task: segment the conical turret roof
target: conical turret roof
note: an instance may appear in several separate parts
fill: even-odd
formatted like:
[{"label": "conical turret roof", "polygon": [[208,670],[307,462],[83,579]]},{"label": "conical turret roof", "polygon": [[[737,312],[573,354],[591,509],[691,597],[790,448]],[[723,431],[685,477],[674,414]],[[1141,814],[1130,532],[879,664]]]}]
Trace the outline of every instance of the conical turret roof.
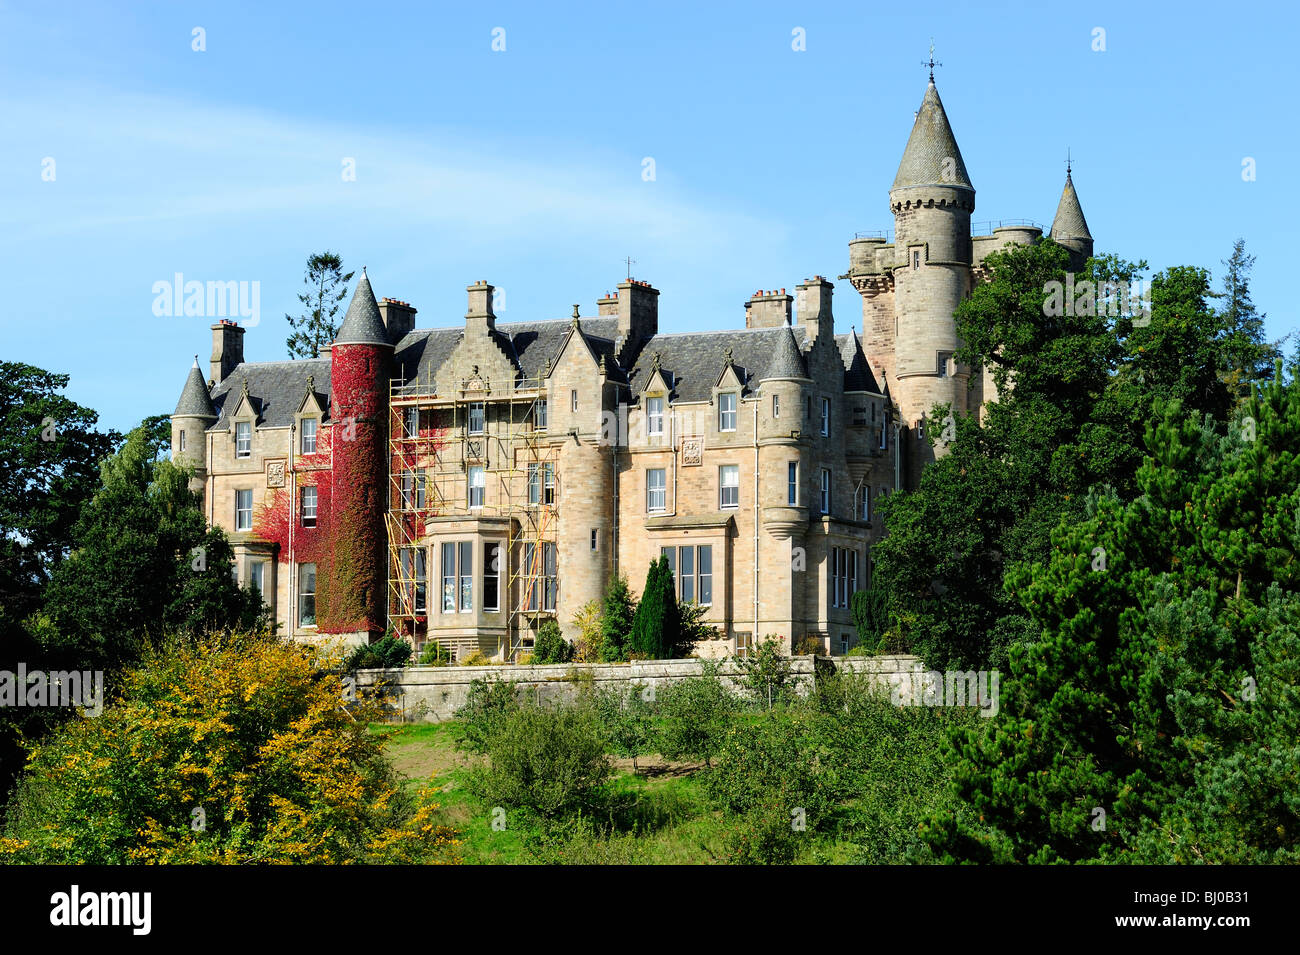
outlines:
[{"label": "conical turret roof", "polygon": [[1050,237],[1054,239],[1061,238],[1092,239],[1069,171],[1067,169],[1067,177],[1062,195],[1050,231]]},{"label": "conical turret roof", "polygon": [[367,276],[363,269],[363,275],[359,281],[343,322],[333,344],[375,344],[386,345],[390,344],[385,326]]},{"label": "conical turret roof", "polygon": [[782,333],[778,335],[773,352],[762,380],[775,379],[803,378],[807,377],[802,356],[795,340],[791,326],[784,324]]},{"label": "conical turret roof", "polygon": [[216,410],[196,356],[194,363],[191,368],[178,403],[173,416],[185,416],[217,419]]},{"label": "conical turret roof", "polygon": [[917,186],[928,185],[974,188],[971,182],[936,87],[932,80],[926,90],[892,187],[893,190]]}]

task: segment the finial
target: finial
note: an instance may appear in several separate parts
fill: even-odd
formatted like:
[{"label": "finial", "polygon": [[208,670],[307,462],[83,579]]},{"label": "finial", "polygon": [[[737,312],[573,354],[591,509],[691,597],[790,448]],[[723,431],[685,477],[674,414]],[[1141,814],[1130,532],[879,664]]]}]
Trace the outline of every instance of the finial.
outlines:
[{"label": "finial", "polygon": [[605,354],[602,352],[599,359],[599,371],[602,376],[607,375],[606,360]]},{"label": "finial", "polygon": [[308,391],[314,392],[314,375],[309,374],[307,378],[307,387]]},{"label": "finial", "polygon": [[1067,182],[1071,181],[1071,165],[1072,167],[1071,158],[1070,149],[1071,148],[1067,147]]},{"label": "finial", "polygon": [[580,316],[579,313],[579,307],[578,303],[573,305],[572,322],[576,325]]},{"label": "finial", "polygon": [[194,357],[194,361],[193,368],[199,368],[199,362],[197,353]]},{"label": "finial", "polygon": [[724,350],[724,365],[730,366],[733,362],[733,354],[731,346],[727,346]]},{"label": "finial", "polygon": [[241,397],[247,398],[249,394],[248,380],[247,376],[245,376],[242,381]]},{"label": "finial", "polygon": [[661,352],[655,352],[652,358],[652,364],[651,369],[652,373],[659,370],[661,362]]},{"label": "finial", "polygon": [[929,81],[932,86],[934,83],[934,66],[942,66],[942,63],[935,61],[934,56],[935,48],[932,36],[929,51],[929,57],[928,61],[923,61],[922,65],[929,67]]}]

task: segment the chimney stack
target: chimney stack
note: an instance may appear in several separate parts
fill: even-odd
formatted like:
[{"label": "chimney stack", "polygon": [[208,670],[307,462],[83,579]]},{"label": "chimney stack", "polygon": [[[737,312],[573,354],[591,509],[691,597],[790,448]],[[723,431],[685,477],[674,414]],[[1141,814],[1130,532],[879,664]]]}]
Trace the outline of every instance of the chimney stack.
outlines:
[{"label": "chimney stack", "polygon": [[778,291],[758,291],[745,304],[746,328],[768,328],[791,324],[791,307],[793,299],[783,288]]},{"label": "chimney stack", "polygon": [[414,329],[416,309],[406,302],[389,298],[384,298],[378,304],[379,311],[387,331],[389,341],[395,346],[403,337]]},{"label": "chimney stack", "polygon": [[244,362],[243,339],[246,330],[231,320],[221,319],[218,323],[211,326],[213,346],[210,361],[210,379],[214,385],[219,384],[240,364]]},{"label": "chimney stack", "polygon": [[598,312],[598,316],[617,316],[619,313],[618,300],[618,295],[606,292],[605,296],[597,299]]},{"label": "chimney stack", "polygon": [[818,274],[797,286],[797,321],[808,329],[808,342],[815,341],[823,327],[832,335],[834,334],[832,307],[833,284]]},{"label": "chimney stack", "polygon": [[466,332],[486,335],[495,329],[495,317],[493,311],[493,295],[494,287],[485,280],[481,280],[467,287],[468,297],[468,309],[466,317]]},{"label": "chimney stack", "polygon": [[621,364],[629,367],[644,342],[658,333],[658,297],[660,293],[647,282],[631,279],[618,284],[617,303],[618,328],[617,336],[623,339],[625,352],[618,356]]}]

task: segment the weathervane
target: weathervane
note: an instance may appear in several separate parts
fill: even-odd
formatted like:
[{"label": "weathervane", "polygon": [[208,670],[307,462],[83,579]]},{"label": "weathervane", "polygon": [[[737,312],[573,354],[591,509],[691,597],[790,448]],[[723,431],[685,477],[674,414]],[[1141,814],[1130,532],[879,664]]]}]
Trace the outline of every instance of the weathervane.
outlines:
[{"label": "weathervane", "polygon": [[929,80],[933,85],[934,79],[934,66],[942,66],[942,63],[936,62],[934,58],[935,47],[932,36],[929,51],[929,57],[928,61],[923,61],[922,66],[929,66]]},{"label": "weathervane", "polygon": [[1067,179],[1069,179],[1071,175],[1071,158],[1070,149],[1071,148],[1067,147]]}]

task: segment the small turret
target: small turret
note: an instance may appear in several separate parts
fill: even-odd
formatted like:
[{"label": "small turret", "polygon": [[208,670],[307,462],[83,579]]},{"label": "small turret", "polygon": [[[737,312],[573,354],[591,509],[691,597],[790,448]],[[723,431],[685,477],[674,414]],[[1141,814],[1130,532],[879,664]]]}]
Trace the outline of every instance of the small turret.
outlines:
[{"label": "small turret", "polygon": [[196,355],[175,410],[171,417],[172,427],[171,451],[173,463],[193,468],[194,472],[189,485],[192,491],[202,494],[206,484],[206,430],[216,421],[218,416]]},{"label": "small turret", "polygon": [[1072,180],[1071,169],[1067,162],[1067,176],[1062,195],[1051,227],[1050,238],[1071,251],[1071,270],[1079,270],[1086,259],[1092,256],[1094,244],[1075,189]]}]

